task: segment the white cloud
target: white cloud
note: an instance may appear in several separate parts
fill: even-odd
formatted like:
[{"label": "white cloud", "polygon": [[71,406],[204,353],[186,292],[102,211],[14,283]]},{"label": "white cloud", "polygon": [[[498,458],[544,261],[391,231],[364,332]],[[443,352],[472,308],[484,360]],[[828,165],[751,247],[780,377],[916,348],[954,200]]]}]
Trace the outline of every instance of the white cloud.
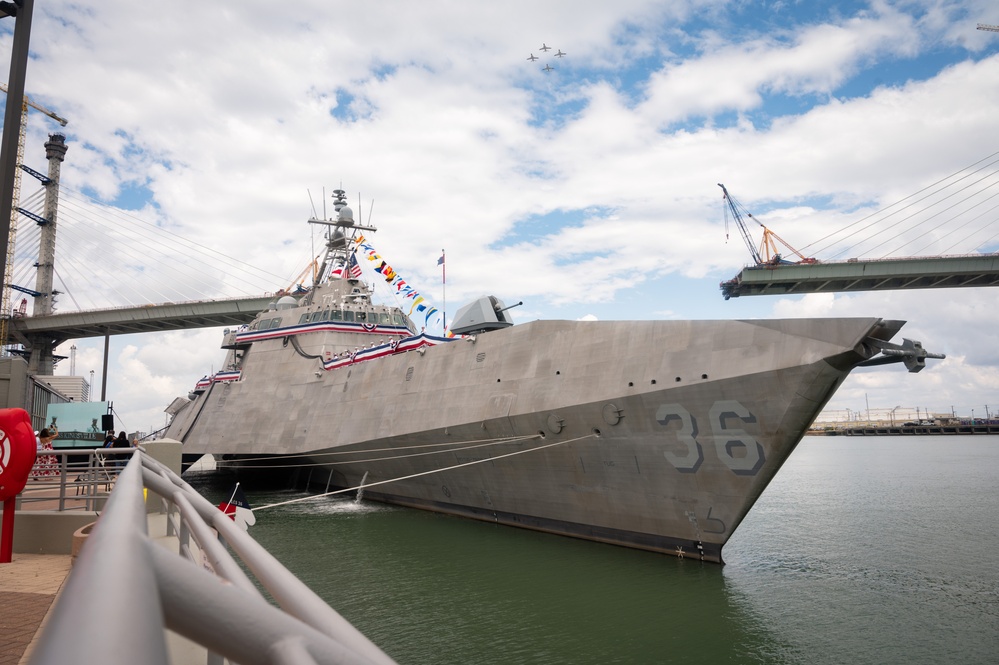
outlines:
[{"label": "white cloud", "polygon": [[[210,293],[284,286],[315,254],[305,222],[333,187],[344,185],[353,207],[383,231],[372,239],[381,254],[428,294],[440,291],[435,258],[447,248],[449,308],[485,292],[526,305],[511,312],[519,320],[557,312],[564,317],[632,318],[666,311],[669,318],[873,315],[910,319],[905,330],[934,350],[943,344],[952,356],[905,383],[896,373],[859,372],[840,392],[847,401],[862,387],[892,401],[926,390],[941,396],[940,376],[969,403],[990,390],[992,295],[988,289],[724,302],[714,286],[750,259],[734,226],[726,244],[719,181],[746,204],[795,247],[821,247],[825,235],[989,154],[988,139],[999,134],[999,60],[994,43],[965,24],[992,7],[984,2],[873,3],[855,15],[839,16],[797,2],[763,8],[723,2],[575,2],[475,4],[393,2],[374,7],[310,1],[281,12],[262,2],[204,5],[195,18],[185,12],[150,13],[135,3],[112,0],[85,9],[69,1],[37,5],[27,92],[69,119],[70,149],[62,171],[67,196],[80,189],[110,198],[134,185],[148,188],[156,204],[140,214],[162,229],[266,271],[251,278],[191,247],[170,246],[174,261],[155,259],[159,243],[148,238],[123,249],[118,228],[87,223],[67,202],[65,236],[73,250],[59,266],[85,292],[128,301],[144,290],[149,300],[179,299],[178,292]],[[222,359],[215,330],[113,340],[108,393],[139,422],[161,420],[161,408]],[[570,53],[553,75],[545,75],[525,59],[544,41]],[[35,115],[29,128],[28,164],[44,171],[40,146],[51,126]],[[101,341],[79,340],[79,367],[99,365]],[[717,300],[692,296],[691,283]]]}]

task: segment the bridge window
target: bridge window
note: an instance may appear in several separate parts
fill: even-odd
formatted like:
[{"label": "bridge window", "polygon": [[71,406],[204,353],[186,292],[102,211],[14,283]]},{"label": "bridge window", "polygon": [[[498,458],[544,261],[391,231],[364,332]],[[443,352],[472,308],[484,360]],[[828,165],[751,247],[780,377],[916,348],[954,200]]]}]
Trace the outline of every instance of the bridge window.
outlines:
[{"label": "bridge window", "polygon": [[310,318],[310,313],[306,313],[301,316],[299,323],[300,324],[308,323]]},{"label": "bridge window", "polygon": [[379,315],[379,323],[384,324],[391,324],[391,315],[387,312],[381,312]]},{"label": "bridge window", "polygon": [[395,324],[398,325],[405,326],[406,324],[405,320],[401,312],[394,312],[392,316]]},{"label": "bridge window", "polygon": [[312,314],[311,318],[311,322],[317,322],[323,319],[323,312],[319,311],[317,311]]},{"label": "bridge window", "polygon": [[354,312],[347,310],[343,310],[343,320],[349,322],[354,322]]},{"label": "bridge window", "polygon": [[362,311],[363,312],[356,312],[356,321],[363,322],[367,320],[366,315],[366,313]]},{"label": "bridge window", "polygon": [[342,314],[341,310],[333,309],[330,313],[330,321],[338,321],[342,320]]}]

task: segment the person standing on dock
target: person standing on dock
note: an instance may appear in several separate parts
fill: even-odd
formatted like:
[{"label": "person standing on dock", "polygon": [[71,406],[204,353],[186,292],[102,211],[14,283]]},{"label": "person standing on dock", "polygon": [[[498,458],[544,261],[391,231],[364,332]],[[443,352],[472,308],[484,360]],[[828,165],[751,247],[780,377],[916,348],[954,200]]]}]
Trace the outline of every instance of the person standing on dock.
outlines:
[{"label": "person standing on dock", "polygon": [[[132,447],[130,442],[128,439],[125,431],[120,431],[117,437],[111,442],[111,448],[124,448],[129,449]],[[126,456],[122,456],[116,455],[114,464],[119,470],[123,468],[127,462]]]},{"label": "person standing on dock", "polygon": [[38,455],[29,477],[33,478],[50,477],[59,475],[59,461],[56,456],[42,453],[54,450],[52,442],[58,435],[58,428],[44,428],[37,433],[37,451]]}]

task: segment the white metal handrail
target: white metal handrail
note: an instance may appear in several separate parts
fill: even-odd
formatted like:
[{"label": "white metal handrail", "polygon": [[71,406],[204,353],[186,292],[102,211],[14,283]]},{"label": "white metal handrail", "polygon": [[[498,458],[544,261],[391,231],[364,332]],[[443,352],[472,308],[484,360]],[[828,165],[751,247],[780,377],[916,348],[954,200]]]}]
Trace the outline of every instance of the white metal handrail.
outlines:
[{"label": "white metal handrail", "polygon": [[[207,663],[219,663],[223,657],[244,665],[287,664],[391,664],[395,662],[330,607],[241,528],[164,465],[144,453],[134,455],[118,479],[102,515],[81,552],[49,618],[30,663],[42,665],[71,662],[130,663],[169,663],[165,628],[205,648]],[[165,504],[168,534],[177,552],[150,538],[146,504],[158,498]],[[271,605],[222,545],[228,546],[281,608]],[[129,626],[109,639],[108,625]],[[150,491],[144,502],[143,487]]]},{"label": "white metal handrail", "polygon": [[[50,509],[60,511],[76,510],[91,511],[99,510],[108,497],[120,471],[136,449],[132,448],[70,449],[42,450],[24,489],[18,498],[20,509]],[[55,463],[45,462],[46,455],[55,458]]]}]

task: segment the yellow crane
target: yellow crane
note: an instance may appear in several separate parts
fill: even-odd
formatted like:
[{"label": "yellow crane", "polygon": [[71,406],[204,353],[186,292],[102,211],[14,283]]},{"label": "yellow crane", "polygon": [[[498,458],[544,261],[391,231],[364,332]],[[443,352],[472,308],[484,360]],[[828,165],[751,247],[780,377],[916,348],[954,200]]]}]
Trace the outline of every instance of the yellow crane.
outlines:
[{"label": "yellow crane", "polygon": [[[728,235],[728,215],[730,211],[754,260],[756,266],[773,266],[796,263],[803,264],[813,264],[819,262],[814,258],[806,257],[758,220],[731,196],[724,184],[718,183],[719,187],[723,190],[723,198],[726,202],[725,216],[726,239]],[[747,227],[740,213],[740,209],[763,229],[763,237],[758,250],[755,245]],[[796,262],[789,261],[781,255],[778,243],[800,259]]]},{"label": "yellow crane", "polygon": [[[16,226],[18,215],[17,205],[19,201],[19,195],[21,172],[20,168],[14,168],[14,184],[12,198],[12,206],[6,263],[0,308],[0,345],[6,350],[8,335],[8,322],[11,315],[10,302],[11,286],[15,248]],[[33,108],[55,120],[62,126],[66,126],[68,121],[46,108],[32,101],[25,95],[22,101],[22,113],[17,153],[17,165],[23,164],[24,151],[26,135],[26,124],[28,108]],[[0,83],[0,90],[7,94],[8,88],[6,84]]]},{"label": "yellow crane", "polygon": [[296,287],[301,285],[302,280],[311,270],[312,274],[313,286],[318,278],[317,271],[319,263],[317,255],[302,271],[292,282],[286,289],[282,289],[282,293],[291,293]]}]

